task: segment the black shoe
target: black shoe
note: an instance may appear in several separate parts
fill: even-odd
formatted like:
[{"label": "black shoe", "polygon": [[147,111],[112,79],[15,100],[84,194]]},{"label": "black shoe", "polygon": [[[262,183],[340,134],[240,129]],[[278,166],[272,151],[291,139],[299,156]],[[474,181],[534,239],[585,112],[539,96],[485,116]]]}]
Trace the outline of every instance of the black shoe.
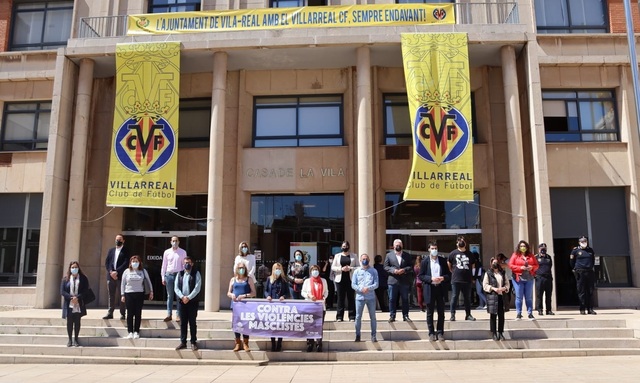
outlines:
[{"label": "black shoe", "polygon": [[546,315],[555,315],[555,313],[550,310],[547,310],[546,313]]},{"label": "black shoe", "polygon": [[499,340],[499,336],[498,334],[494,332],[492,336],[492,337],[494,341],[498,341]]},{"label": "black shoe", "polygon": [[187,347],[185,343],[180,343],[175,349],[175,350],[179,350],[186,349]]},{"label": "black shoe", "polygon": [[113,314],[110,313],[106,315],[101,319],[107,320],[109,319],[113,319]]},{"label": "black shoe", "polygon": [[452,322],[456,321],[455,314],[452,314],[450,318],[451,323]]},{"label": "black shoe", "polygon": [[517,314],[516,319],[517,320],[521,320],[522,319],[522,315],[521,314]]},{"label": "black shoe", "polygon": [[500,332],[499,334],[498,332],[499,340],[505,340],[505,338],[502,332]]},{"label": "black shoe", "polygon": [[476,320],[473,316],[469,314],[469,315],[466,316],[465,320],[470,321],[474,321]]},{"label": "black shoe", "polygon": [[528,319],[532,321],[536,320],[534,319],[536,318],[532,315],[534,314],[528,314]]},{"label": "black shoe", "polygon": [[316,351],[318,352],[322,352],[322,340],[318,340],[316,344]]},{"label": "black shoe", "polygon": [[73,347],[78,347],[80,346],[78,340],[79,339],[75,339],[73,342]]},{"label": "black shoe", "polygon": [[336,322],[343,322],[343,319],[342,318],[338,318],[337,317]]},{"label": "black shoe", "polygon": [[69,340],[67,344],[67,347],[72,347],[73,343],[72,340]]},{"label": "black shoe", "polygon": [[361,341],[361,337],[360,335],[356,335],[355,340],[355,342],[359,342]]},{"label": "black shoe", "polygon": [[445,340],[444,333],[437,333],[436,336],[439,341],[443,341]]},{"label": "black shoe", "polygon": [[307,346],[306,351],[309,352],[313,351],[315,341],[311,340],[312,341],[307,341]]},{"label": "black shoe", "polygon": [[580,312],[581,315],[586,315],[586,313],[584,309],[581,309]]},{"label": "black shoe", "polygon": [[412,321],[408,316],[404,316],[403,319],[403,321],[408,322],[412,322]]},{"label": "black shoe", "polygon": [[389,323],[395,322],[395,318],[394,317],[390,317],[388,320],[388,324]]},{"label": "black shoe", "polygon": [[436,341],[437,339],[437,338],[436,334],[429,334],[429,341]]},{"label": "black shoe", "polygon": [[590,309],[587,311],[588,314],[593,315],[597,315],[597,314],[594,310]]},{"label": "black shoe", "polygon": [[271,351],[274,352],[276,351],[276,343],[275,339],[271,339]]},{"label": "black shoe", "polygon": [[191,346],[191,350],[194,351],[198,351],[199,347],[198,349],[197,343],[192,343]]},{"label": "black shoe", "polygon": [[538,315],[543,316],[543,310],[541,309],[539,310],[538,311]]},{"label": "black shoe", "polygon": [[122,321],[126,320],[126,316],[125,315],[121,315],[120,318],[121,322]]},{"label": "black shoe", "polygon": [[276,347],[276,351],[279,352],[282,350],[282,339],[278,339],[277,342]]}]

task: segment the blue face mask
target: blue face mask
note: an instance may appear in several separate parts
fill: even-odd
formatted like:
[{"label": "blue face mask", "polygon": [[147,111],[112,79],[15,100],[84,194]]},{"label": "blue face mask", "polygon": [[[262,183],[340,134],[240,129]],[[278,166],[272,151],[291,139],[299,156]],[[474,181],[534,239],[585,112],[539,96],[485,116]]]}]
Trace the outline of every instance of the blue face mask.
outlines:
[{"label": "blue face mask", "polygon": [[184,265],[184,269],[187,271],[190,271],[192,267],[193,266],[189,263],[187,263]]},{"label": "blue face mask", "polygon": [[243,254],[247,254],[248,250],[248,248],[246,247],[242,247],[241,250]]},{"label": "blue face mask", "polygon": [[368,266],[369,264],[369,260],[367,259],[363,259],[365,260],[361,260],[363,261],[361,262],[363,266]]},{"label": "blue face mask", "polygon": [[302,261],[302,256],[300,255],[296,255],[295,258],[296,261]]},{"label": "blue face mask", "polygon": [[243,275],[245,274],[245,270],[244,268],[240,268],[240,270],[239,268],[237,272],[238,274],[239,275]]},{"label": "blue face mask", "polygon": [[76,275],[79,273],[79,269],[77,268],[72,268],[70,269],[71,273],[71,274]]},{"label": "blue face mask", "polygon": [[139,267],[139,263],[138,262],[134,262],[130,265],[134,268],[132,269],[137,269]]},{"label": "blue face mask", "polygon": [[278,269],[276,269],[274,273],[275,273],[276,276],[280,276],[282,272],[282,270]]}]

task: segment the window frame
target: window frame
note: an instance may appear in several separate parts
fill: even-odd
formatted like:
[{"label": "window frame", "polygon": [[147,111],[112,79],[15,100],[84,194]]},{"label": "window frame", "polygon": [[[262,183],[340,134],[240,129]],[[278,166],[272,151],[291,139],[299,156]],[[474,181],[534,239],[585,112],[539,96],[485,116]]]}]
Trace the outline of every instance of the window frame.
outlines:
[{"label": "window frame", "polygon": [[[310,94],[305,95],[290,95],[268,96],[255,96],[253,102],[253,111],[252,148],[296,148],[319,147],[331,147],[344,146],[345,142],[344,133],[344,98],[343,94]],[[339,134],[320,135],[316,134],[310,135],[300,135],[300,118],[299,113],[301,106],[308,108],[316,107],[337,106],[339,110]],[[290,109],[295,107],[296,135],[266,136],[261,138],[257,136],[258,122],[258,110],[263,109]],[[300,145],[300,140],[309,140],[311,139],[340,139],[340,145]],[[264,99],[296,99],[295,105],[271,105],[259,106],[259,100]],[[321,98],[324,97],[335,97],[339,98],[339,102],[327,102],[322,104],[310,105],[301,104],[301,100],[308,98]],[[278,140],[294,140],[298,143],[294,146],[256,146],[257,142],[277,141]]]},{"label": "window frame", "polygon": [[[181,117],[184,112],[193,111],[198,111],[209,110],[209,127],[207,136],[191,137],[184,137],[179,134],[178,137],[178,141],[179,147],[185,148],[185,143],[187,148],[192,148],[209,147],[210,141],[210,124],[212,111],[211,98],[201,97],[197,98],[190,98],[180,99],[179,112]],[[183,106],[184,103],[193,102],[201,102],[203,101],[207,101],[209,106]],[[186,129],[180,125],[178,130],[183,131]]]},{"label": "window frame", "polygon": [[[67,10],[71,12],[71,17],[73,17],[73,13],[74,1],[69,0],[47,1],[44,0],[40,1],[14,1],[11,13],[11,23],[9,41],[9,51],[52,50],[66,46],[68,40],[71,36],[71,27],[68,31],[67,38],[64,40],[52,42],[44,42],[44,38],[46,34],[47,14],[51,11]],[[22,44],[14,44],[15,30],[17,24],[18,14],[25,13],[38,13],[43,12],[42,29],[40,38],[38,43]],[[39,2],[44,3],[44,8],[36,8],[18,9],[21,5]],[[67,5],[51,8],[50,6],[62,3],[71,3]],[[31,24],[29,28],[34,28]]]},{"label": "window frame", "polygon": [[[578,130],[573,133],[569,130],[559,132],[547,131],[547,125],[544,121],[546,117],[543,110],[543,121],[545,134],[545,141],[548,143],[563,143],[592,142],[620,142],[620,126],[619,121],[617,99],[615,89],[541,89],[543,109],[545,101],[564,101],[565,118],[568,120],[570,117],[568,111],[568,102],[575,102],[577,106],[577,120]],[[580,111],[579,104],[586,101],[591,102],[611,102],[613,106],[614,116],[615,130],[607,130],[583,129],[583,123]],[[594,135],[601,134],[615,134],[615,140],[584,140],[582,136],[586,134]],[[607,98],[580,97],[579,94],[585,92],[609,92],[612,96]],[[575,134],[579,139],[574,141],[558,140],[549,139],[554,136],[568,135]],[[548,93],[574,93],[576,98],[560,97],[547,97]],[[567,127],[570,125],[567,121]]]},{"label": "window frame", "polygon": [[[41,107],[41,104],[52,104],[51,100],[43,100],[39,101],[5,102],[3,106],[2,122],[0,136],[0,152],[33,151],[48,150],[48,134],[46,139],[37,139],[39,117],[41,113],[49,113],[50,116],[52,111],[51,106],[47,109]],[[14,114],[28,114],[30,113],[35,115],[32,128],[32,140],[6,140],[5,138],[7,130],[7,116]],[[8,110],[10,106],[19,104],[35,104],[36,106],[34,110],[24,110],[14,111]],[[4,145],[11,144],[26,144],[31,143],[31,149],[26,148],[22,150],[6,149]],[[41,148],[35,147],[41,143],[45,143],[47,144],[45,148]]]},{"label": "window frame", "polygon": [[[571,0],[553,0],[556,1],[562,1],[566,6],[568,18],[567,17],[568,26],[542,26],[538,24],[538,19],[536,16],[536,31],[541,34],[566,33],[570,34],[577,33],[610,33],[610,23],[607,22],[608,16],[608,1],[604,0],[600,0],[602,5],[602,13],[604,21],[604,25],[572,25],[571,14]],[[537,7],[540,2],[535,2],[533,11],[535,17]]]},{"label": "window frame", "polygon": [[[154,0],[149,0],[147,9],[149,14],[160,13],[186,12],[197,11],[201,11],[202,1],[200,0],[194,0],[188,1],[184,3],[177,3],[176,0],[170,0],[165,4],[154,4]],[[184,7],[186,6],[194,6],[194,10],[187,10],[185,11],[176,9],[179,7]],[[168,11],[164,12],[154,12],[154,10],[160,8],[168,8]],[[169,3],[169,1],[173,1],[173,3]]]},{"label": "window frame", "polygon": [[[328,1],[326,0],[269,0],[269,8],[293,8],[311,6],[327,6]],[[285,3],[289,3],[293,1],[297,1],[299,5],[293,6],[278,6],[280,2]],[[308,3],[311,1],[313,4]],[[319,3],[321,4],[314,4]]]}]

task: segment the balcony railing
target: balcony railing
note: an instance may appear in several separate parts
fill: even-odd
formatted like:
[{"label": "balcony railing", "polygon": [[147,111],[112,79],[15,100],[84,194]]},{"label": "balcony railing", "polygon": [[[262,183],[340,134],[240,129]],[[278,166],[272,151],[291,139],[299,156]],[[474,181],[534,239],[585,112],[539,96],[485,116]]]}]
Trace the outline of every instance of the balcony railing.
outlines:
[{"label": "balcony railing", "polygon": [[[519,24],[518,3],[513,2],[487,2],[455,3],[456,24],[496,25],[505,24]],[[77,39],[118,37],[125,36],[127,32],[127,15],[120,16],[88,17],[81,19],[78,31]]]}]

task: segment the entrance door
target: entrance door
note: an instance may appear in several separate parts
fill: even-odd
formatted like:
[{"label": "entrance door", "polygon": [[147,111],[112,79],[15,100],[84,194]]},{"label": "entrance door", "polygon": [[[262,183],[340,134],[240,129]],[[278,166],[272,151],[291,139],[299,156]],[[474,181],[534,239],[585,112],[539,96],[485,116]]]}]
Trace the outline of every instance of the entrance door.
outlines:
[{"label": "entrance door", "polygon": [[[479,245],[481,249],[481,235],[480,230],[475,230],[471,232],[460,232],[442,233],[442,230],[433,233],[428,230],[387,230],[387,244],[389,247],[387,251],[391,248],[394,239],[402,239],[404,250],[414,257],[428,254],[428,246],[430,242],[435,241],[438,245],[439,252],[447,255],[456,248],[456,240],[459,235],[463,235],[469,245]],[[480,250],[480,254],[482,258],[482,253]]]},{"label": "entrance door", "polygon": [[[132,255],[141,255],[144,266],[149,274],[153,286],[154,294],[154,299],[150,303],[165,304],[167,297],[166,290],[162,283],[161,272],[163,252],[171,246],[170,242],[171,236],[176,235],[180,240],[180,247],[186,250],[188,256],[192,258],[195,266],[200,272],[202,280],[202,285],[201,292],[205,291],[206,235],[202,234],[186,233],[175,233],[167,234],[155,232],[124,232],[126,244]],[[201,295],[201,302],[204,302],[204,297],[202,292]]]}]

